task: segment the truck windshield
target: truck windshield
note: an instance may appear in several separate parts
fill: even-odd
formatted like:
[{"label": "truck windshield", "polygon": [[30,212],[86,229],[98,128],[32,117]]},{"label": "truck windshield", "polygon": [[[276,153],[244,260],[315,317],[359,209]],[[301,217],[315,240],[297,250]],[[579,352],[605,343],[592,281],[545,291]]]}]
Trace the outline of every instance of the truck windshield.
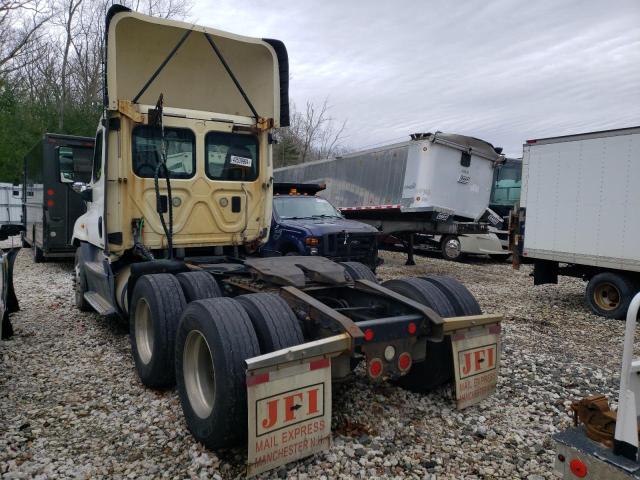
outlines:
[{"label": "truck windshield", "polygon": [[522,167],[521,162],[512,162],[508,161],[504,165],[494,170],[494,182],[491,194],[491,203],[497,205],[513,205],[519,201],[520,196]]},{"label": "truck windshield", "polygon": [[[193,176],[195,169],[195,136],[191,130],[165,127],[164,131],[167,167],[171,178],[189,178]],[[144,125],[136,127],[133,131],[133,168],[136,175],[140,177],[151,178],[155,176],[156,167],[161,158],[161,132],[159,128]]]},{"label": "truck windshield", "polygon": [[275,197],[273,203],[273,207],[280,218],[285,219],[310,218],[340,218],[341,214],[327,201],[321,198],[315,197],[293,196],[283,196],[281,197]]},{"label": "truck windshield", "polygon": [[251,135],[237,134],[222,132],[209,132],[206,136],[206,161],[205,165],[207,176],[214,180],[245,181],[254,181],[258,175],[258,145],[257,138]]}]

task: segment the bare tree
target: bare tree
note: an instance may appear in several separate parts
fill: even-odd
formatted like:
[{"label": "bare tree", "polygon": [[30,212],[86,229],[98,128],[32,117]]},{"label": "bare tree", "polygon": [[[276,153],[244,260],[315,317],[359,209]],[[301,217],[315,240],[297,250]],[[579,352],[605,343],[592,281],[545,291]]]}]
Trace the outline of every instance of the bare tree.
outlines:
[{"label": "bare tree", "polygon": [[295,105],[291,105],[290,127],[279,132],[279,143],[275,153],[275,166],[282,166],[326,158],[331,158],[338,154],[343,153],[346,149],[342,144],[347,122],[346,120],[339,124],[330,116],[330,106],[327,98],[319,107],[309,100],[303,112],[296,110]]},{"label": "bare tree", "polygon": [[51,11],[48,4],[41,0],[0,0],[0,75],[5,75],[21,68],[25,62],[34,57],[33,44],[43,30],[43,26],[51,17]]},{"label": "bare tree", "polygon": [[75,18],[77,12],[83,0],[64,0],[64,8],[61,9],[59,19],[64,29],[64,41],[61,67],[60,72],[60,101],[59,106],[58,129],[63,132],[64,126],[64,118],[65,108],[67,104],[68,86],[68,75],[69,55],[72,44],[77,33]]}]

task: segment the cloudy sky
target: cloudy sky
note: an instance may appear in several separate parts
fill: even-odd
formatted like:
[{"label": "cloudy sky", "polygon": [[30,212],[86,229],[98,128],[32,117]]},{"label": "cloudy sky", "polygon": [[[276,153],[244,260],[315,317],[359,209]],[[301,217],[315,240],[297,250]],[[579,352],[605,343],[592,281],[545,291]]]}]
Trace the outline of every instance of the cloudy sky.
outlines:
[{"label": "cloudy sky", "polygon": [[197,23],[250,36],[283,39],[289,51],[292,101],[302,107],[308,99],[318,104],[328,97],[332,115],[337,121],[348,120],[344,143],[355,149],[406,139],[409,133],[439,130],[477,136],[505,149],[510,156],[521,156],[521,145],[526,139],[613,128],[640,125],[640,0],[559,0],[413,1],[345,0],[341,1],[271,0],[195,0],[191,18]]}]

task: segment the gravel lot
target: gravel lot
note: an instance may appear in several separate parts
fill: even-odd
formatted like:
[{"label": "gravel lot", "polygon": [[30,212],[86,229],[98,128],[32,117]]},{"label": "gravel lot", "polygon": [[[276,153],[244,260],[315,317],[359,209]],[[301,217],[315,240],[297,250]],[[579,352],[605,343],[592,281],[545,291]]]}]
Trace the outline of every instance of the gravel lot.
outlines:
[{"label": "gravel lot", "polygon": [[[616,396],[624,322],[597,318],[583,304],[584,282],[563,278],[558,286],[533,287],[528,267],[514,273],[510,265],[478,259],[468,263],[454,263],[427,257],[417,257],[417,266],[405,267],[403,254],[384,252],[385,265],[378,270],[382,279],[429,273],[452,275],[465,283],[477,297],[484,311],[504,313],[502,370],[497,394],[479,405],[457,413],[447,389],[427,395],[416,395],[390,385],[372,386],[361,373],[351,382],[334,387],[334,446],[327,452],[271,473],[273,477],[318,478],[525,478],[530,479],[553,478],[549,435],[571,424],[566,407],[571,399],[598,392]],[[72,263],[33,264],[29,250],[23,250],[16,261],[15,284],[22,310],[13,316],[16,337],[0,344],[0,477],[5,478],[233,478],[242,474],[243,449],[212,453],[195,443],[185,427],[176,391],[155,392],[141,386],[133,367],[127,329],[94,314],[77,312],[72,301]]]}]

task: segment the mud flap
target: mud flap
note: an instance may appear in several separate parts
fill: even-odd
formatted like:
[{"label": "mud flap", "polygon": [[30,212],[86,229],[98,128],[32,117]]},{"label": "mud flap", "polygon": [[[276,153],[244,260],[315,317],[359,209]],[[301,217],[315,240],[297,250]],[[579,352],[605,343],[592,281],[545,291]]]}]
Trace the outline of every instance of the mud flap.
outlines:
[{"label": "mud flap", "polygon": [[327,449],[331,446],[331,358],[350,349],[351,340],[347,333],[336,336],[314,341],[247,360],[248,441],[247,478]]},{"label": "mud flap", "polygon": [[454,359],[455,383],[455,392],[458,410],[476,404],[495,393],[498,378],[501,352],[500,323],[496,324],[474,327],[462,332],[457,332],[452,335],[452,351]]},{"label": "mud flap", "polygon": [[13,282],[13,268],[16,257],[21,248],[17,247],[14,248],[3,248],[0,258],[0,265],[2,270],[0,290],[1,291],[0,306],[1,325],[0,326],[0,335],[2,339],[7,339],[13,335],[13,330],[9,315],[19,310],[19,306],[17,298],[15,294]]}]

